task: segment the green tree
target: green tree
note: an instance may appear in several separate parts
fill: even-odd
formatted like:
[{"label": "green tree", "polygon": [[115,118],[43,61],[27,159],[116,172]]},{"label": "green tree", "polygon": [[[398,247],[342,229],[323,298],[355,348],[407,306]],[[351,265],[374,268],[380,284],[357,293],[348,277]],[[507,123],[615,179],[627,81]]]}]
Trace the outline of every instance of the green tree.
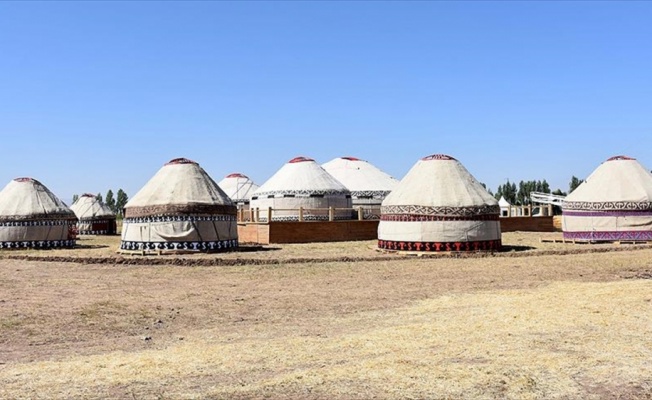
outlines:
[{"label": "green tree", "polygon": [[574,176],[573,175],[569,184],[569,194],[573,192],[577,187],[581,185],[584,181]]},{"label": "green tree", "polygon": [[72,199],[72,203],[74,203],[79,199],[79,195],[75,194],[73,194]]},{"label": "green tree", "polygon": [[119,189],[117,193],[116,206],[115,204],[116,210],[119,216],[123,216],[123,211],[124,207],[128,201],[128,197],[126,193],[121,189]]},{"label": "green tree", "polygon": [[496,199],[500,199],[500,197],[504,197],[510,204],[516,204],[517,188],[515,183],[511,183],[508,179],[505,184],[499,186],[495,195]]},{"label": "green tree", "polygon": [[96,196],[96,198],[99,202],[103,202],[103,198],[101,193],[98,193]]},{"label": "green tree", "polygon": [[116,201],[114,197],[113,193],[111,189],[110,188],[107,192],[105,199],[105,203],[115,214],[116,212]]}]

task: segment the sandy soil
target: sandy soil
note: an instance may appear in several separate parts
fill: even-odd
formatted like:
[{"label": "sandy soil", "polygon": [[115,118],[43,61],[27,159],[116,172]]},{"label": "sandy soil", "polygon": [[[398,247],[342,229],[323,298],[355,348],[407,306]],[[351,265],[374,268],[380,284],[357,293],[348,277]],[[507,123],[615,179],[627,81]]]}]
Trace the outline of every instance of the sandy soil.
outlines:
[{"label": "sandy soil", "polygon": [[[652,249],[610,245],[596,246],[538,243],[539,234],[506,234],[506,244],[532,248],[515,251],[519,257],[443,258],[397,257],[375,252],[372,242],[280,246],[275,250],[247,254],[247,258],[277,258],[279,264],[220,266],[128,265],[117,263],[49,262],[0,258],[0,398],[400,398],[648,398],[652,396]],[[375,259],[353,262],[328,261],[351,252]],[[197,259],[244,256],[243,254],[189,256]],[[318,262],[298,262],[301,257],[321,258]],[[80,251],[115,251],[100,246]],[[47,256],[63,253],[49,250]]]}]

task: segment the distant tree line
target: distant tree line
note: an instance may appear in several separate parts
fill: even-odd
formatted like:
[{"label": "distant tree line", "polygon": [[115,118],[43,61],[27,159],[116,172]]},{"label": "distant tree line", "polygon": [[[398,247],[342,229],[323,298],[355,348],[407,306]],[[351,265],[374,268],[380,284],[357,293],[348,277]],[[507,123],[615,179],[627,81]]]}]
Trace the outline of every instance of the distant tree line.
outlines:
[{"label": "distant tree line", "polygon": [[[118,217],[123,217],[123,211],[124,207],[128,201],[128,195],[122,189],[118,189],[117,193],[114,197],[114,192],[110,189],[106,192],[105,200],[100,192],[95,196],[100,202],[104,202]],[[79,195],[75,194],[72,198],[73,203],[79,199]]]},{"label": "distant tree line", "polygon": [[520,181],[517,187],[515,182],[506,181],[507,182],[499,186],[494,196],[497,200],[503,197],[511,204],[516,205],[530,205],[531,203],[530,196],[531,192],[549,193],[551,194],[565,196],[575,190],[575,189],[584,181],[572,175],[568,192],[565,192],[560,189],[558,189],[551,191],[549,184],[545,179],[543,180]]}]

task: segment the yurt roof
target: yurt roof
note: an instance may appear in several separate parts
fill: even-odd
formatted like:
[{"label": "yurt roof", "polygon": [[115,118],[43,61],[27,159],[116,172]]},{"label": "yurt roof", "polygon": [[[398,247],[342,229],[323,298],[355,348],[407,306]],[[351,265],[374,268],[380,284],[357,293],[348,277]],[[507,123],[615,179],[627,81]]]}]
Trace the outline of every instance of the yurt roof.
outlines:
[{"label": "yurt roof", "polygon": [[252,194],[256,196],[290,194],[300,195],[321,194],[333,194],[350,195],[350,191],[346,187],[312,159],[305,157],[295,157],[285,164],[270,178]]},{"label": "yurt roof", "polygon": [[232,173],[228,175],[218,183],[219,187],[235,202],[248,201],[251,196],[259,186],[254,183],[249,177],[241,173]]},{"label": "yurt roof", "polygon": [[183,158],[176,158],[165,164],[128,202],[125,206],[125,217],[138,217],[160,215],[189,214],[233,214],[237,211],[230,198],[206,172],[194,161]]},{"label": "yurt roof", "polygon": [[30,220],[53,219],[76,219],[75,214],[56,196],[44,185],[36,179],[30,178],[16,178],[7,184],[0,193],[0,220]]},{"label": "yurt roof", "polygon": [[352,157],[338,157],[322,165],[324,169],[348,188],[354,196],[379,194],[386,195],[397,186],[399,181],[367,161]]},{"label": "yurt roof", "polygon": [[482,207],[485,213],[499,213],[498,201],[492,196],[487,191],[469,172],[460,162],[451,156],[440,154],[435,154],[421,159],[414,165],[397,186],[383,201],[382,206],[406,206],[448,208],[475,208]]},{"label": "yurt roof", "polygon": [[88,193],[85,193],[80,196],[71,206],[70,208],[80,220],[85,219],[108,218],[115,218],[115,213],[104,203],[98,199],[96,195]]},{"label": "yurt roof", "polygon": [[503,197],[505,196],[501,196],[501,197],[498,201],[498,205],[501,207],[508,207],[512,205]]},{"label": "yurt roof", "polygon": [[610,158],[597,167],[583,183],[567,196],[563,204],[563,209],[648,209],[652,208],[652,173],[634,158],[623,156],[616,156]]}]

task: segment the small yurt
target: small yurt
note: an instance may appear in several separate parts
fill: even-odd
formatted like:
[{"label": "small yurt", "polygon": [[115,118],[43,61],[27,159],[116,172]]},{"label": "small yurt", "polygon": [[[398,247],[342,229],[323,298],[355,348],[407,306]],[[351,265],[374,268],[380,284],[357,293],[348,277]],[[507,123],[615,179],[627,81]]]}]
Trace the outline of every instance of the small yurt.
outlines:
[{"label": "small yurt", "polygon": [[116,215],[106,204],[101,201],[94,194],[84,193],[71,205],[70,209],[74,212],[78,219],[77,226],[77,232],[81,235],[113,235],[117,233],[116,220]]},{"label": "small yurt", "polygon": [[58,198],[37,180],[30,178],[18,178],[11,181],[0,193],[0,248],[50,248],[73,247],[75,243],[75,224],[77,219],[74,213]]},{"label": "small yurt", "polygon": [[466,169],[459,161],[452,157],[438,154],[425,157],[417,162],[382,203],[378,234],[379,241],[378,245],[381,249],[424,252],[435,251],[493,251],[501,249],[501,234],[499,218],[500,209],[497,201]]},{"label": "small yurt", "polygon": [[353,208],[364,207],[368,210],[372,207],[379,207],[384,199],[398,184],[398,180],[366,161],[353,157],[338,157],[322,165],[323,168],[351,191],[352,201]]},{"label": "small yurt", "polygon": [[238,208],[239,209],[249,209],[249,204],[251,196],[259,187],[250,178],[243,174],[239,173],[232,173],[228,175],[218,183],[219,187],[227,194]]},{"label": "small yurt", "polygon": [[564,238],[569,239],[596,241],[631,240],[652,240],[652,173],[635,159],[627,156],[615,156],[602,163],[583,183],[567,196],[562,205],[562,228]]},{"label": "small yurt", "polygon": [[144,251],[223,251],[238,247],[236,209],[231,200],[218,185],[196,162],[183,158],[176,158],[165,164],[125,206],[122,233],[121,249],[129,251],[133,250]]},{"label": "small yurt", "polygon": [[252,209],[258,209],[259,220],[266,223],[268,209],[273,208],[272,221],[297,221],[301,212],[303,220],[329,220],[329,206],[334,208],[333,219],[352,219],[351,193],[344,185],[328,173],[312,159],[304,157],[296,157],[287,163],[253,193],[250,205]]},{"label": "small yurt", "polygon": [[511,205],[504,197],[505,196],[500,196],[502,197],[498,200],[498,204],[500,208],[500,216],[505,217],[507,217],[512,216],[510,211]]}]

